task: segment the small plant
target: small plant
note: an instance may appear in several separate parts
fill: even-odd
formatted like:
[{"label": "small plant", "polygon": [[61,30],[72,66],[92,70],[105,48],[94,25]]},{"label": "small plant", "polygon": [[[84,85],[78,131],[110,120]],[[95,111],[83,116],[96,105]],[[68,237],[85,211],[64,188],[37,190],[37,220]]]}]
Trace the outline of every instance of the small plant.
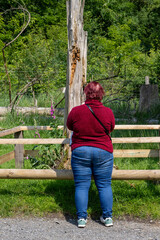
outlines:
[{"label": "small plant", "polygon": [[56,162],[60,160],[60,149],[56,148],[53,146],[49,144],[50,145],[39,145],[34,147],[33,150],[38,150],[38,154],[37,157],[33,157],[29,155],[27,159],[29,159],[30,163],[32,167],[32,168],[39,169],[47,169],[51,168],[56,167]]},{"label": "small plant", "polygon": [[[57,163],[59,163],[61,159],[61,154],[63,150],[62,146],[58,144],[50,145],[52,144],[48,144],[46,145],[38,145],[34,146],[32,150],[38,150],[38,154],[37,157],[33,157],[29,155],[28,158],[32,167],[32,168],[41,169],[45,169],[52,168],[57,166]],[[50,126],[52,129],[50,132],[50,136],[53,138],[62,138],[63,136],[63,130],[59,129],[58,128],[59,122],[55,115],[55,111],[53,105],[51,105],[51,114],[52,120],[50,124]],[[39,137],[40,139],[40,134],[37,129],[36,126],[36,120],[34,120],[35,132],[34,138]]]}]

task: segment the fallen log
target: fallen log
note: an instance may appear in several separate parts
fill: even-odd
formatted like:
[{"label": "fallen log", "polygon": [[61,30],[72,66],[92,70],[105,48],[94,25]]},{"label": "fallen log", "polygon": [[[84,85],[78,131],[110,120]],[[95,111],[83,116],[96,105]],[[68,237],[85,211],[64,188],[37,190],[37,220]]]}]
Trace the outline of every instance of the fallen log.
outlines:
[{"label": "fallen log", "polygon": [[[14,109],[17,113],[17,114],[21,113],[22,114],[29,114],[34,113],[34,114],[36,113],[41,115],[45,114],[49,116],[50,116],[51,110],[51,108],[39,107],[17,107]],[[7,107],[0,107],[0,116],[3,116],[10,112],[11,112],[11,108]],[[64,109],[62,108],[56,108],[55,110],[55,114],[58,116],[64,116]]]}]

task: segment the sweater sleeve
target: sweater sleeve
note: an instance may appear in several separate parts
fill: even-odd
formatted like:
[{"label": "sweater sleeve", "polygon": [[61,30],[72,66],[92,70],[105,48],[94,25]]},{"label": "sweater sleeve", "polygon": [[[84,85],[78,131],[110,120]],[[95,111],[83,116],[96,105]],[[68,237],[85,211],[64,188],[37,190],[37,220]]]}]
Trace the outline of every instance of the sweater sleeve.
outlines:
[{"label": "sweater sleeve", "polygon": [[66,122],[67,127],[69,130],[73,130],[73,109],[72,109],[69,114],[67,118],[67,124]]},{"label": "sweater sleeve", "polygon": [[111,114],[110,112],[111,116],[111,128],[110,132],[112,132],[114,130],[115,126],[115,118],[113,113],[111,109]]}]

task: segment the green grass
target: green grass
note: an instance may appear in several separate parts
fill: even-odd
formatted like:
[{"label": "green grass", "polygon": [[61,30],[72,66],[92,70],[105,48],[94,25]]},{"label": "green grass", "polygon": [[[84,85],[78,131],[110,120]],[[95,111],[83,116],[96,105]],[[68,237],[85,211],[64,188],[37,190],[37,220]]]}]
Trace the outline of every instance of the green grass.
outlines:
[{"label": "green grass", "polygon": [[[51,105],[51,100],[54,105],[58,103],[64,96],[64,92],[63,94],[61,89],[59,89],[55,90],[51,89],[50,93],[46,94],[45,93],[41,93],[36,96],[35,97],[37,101],[37,106],[40,107],[50,107]],[[34,107],[34,102],[32,94],[28,95],[27,94],[23,96],[23,97],[19,103],[18,107]],[[8,92],[4,93],[0,92],[0,106],[3,107],[8,107],[9,105],[9,101]],[[65,103],[64,100],[58,105],[59,108],[63,108]],[[12,93],[12,98],[13,100],[16,95],[16,93]]]},{"label": "green grass", "polygon": [[[14,179],[6,180],[0,179],[0,216],[3,217],[22,215],[23,216],[45,216],[49,214],[59,212],[66,215],[76,217],[76,211],[74,201],[74,182],[65,180],[12,180]],[[113,215],[116,219],[124,216],[137,217],[141,219],[151,219],[156,220],[160,219],[160,200],[159,196],[160,192],[160,185],[155,185],[151,182],[143,181],[113,181],[112,185],[114,201],[113,206]],[[98,218],[101,213],[100,205],[97,191],[94,183],[92,180],[89,196],[88,214],[93,218]],[[134,184],[133,188],[130,183]]]},{"label": "green grass", "polygon": [[[65,180],[30,180],[0,179],[0,216],[3,217],[22,215],[20,216],[44,216],[55,213],[60,213],[76,217],[76,211],[74,201],[74,182]],[[112,183],[114,203],[113,204],[113,218],[122,218],[126,216],[133,218],[147,219],[160,220],[160,184],[157,184],[153,181],[119,181],[113,180]],[[159,169],[160,167],[159,158],[146,158],[142,159],[132,158],[115,158],[115,164],[121,169]],[[8,113],[7,120],[0,122],[0,126],[6,129],[20,125],[24,122],[24,125],[46,125],[50,125],[50,119],[45,117],[42,118],[37,115],[16,115],[12,116]],[[88,215],[94,218],[99,218],[101,211],[98,194],[97,190],[93,181],[92,182],[89,195]],[[136,131],[138,130],[126,131],[127,130],[120,131],[116,130],[112,133],[112,137],[120,137],[151,136],[158,136],[159,132],[154,130],[144,130]],[[120,149],[123,148],[127,149],[136,148],[154,148],[158,149],[158,144],[115,144],[114,148]],[[1,155],[14,150],[14,145],[0,145],[0,155]],[[14,159],[1,165],[0,168],[15,168],[15,164]],[[33,138],[36,131],[25,131],[24,136],[26,138]],[[42,138],[51,137],[48,131],[39,131]],[[25,149],[32,149],[33,145],[25,145]],[[28,167],[27,162],[25,159],[25,167]],[[14,137],[10,135],[5,137]],[[58,123],[63,124],[63,121]]]}]

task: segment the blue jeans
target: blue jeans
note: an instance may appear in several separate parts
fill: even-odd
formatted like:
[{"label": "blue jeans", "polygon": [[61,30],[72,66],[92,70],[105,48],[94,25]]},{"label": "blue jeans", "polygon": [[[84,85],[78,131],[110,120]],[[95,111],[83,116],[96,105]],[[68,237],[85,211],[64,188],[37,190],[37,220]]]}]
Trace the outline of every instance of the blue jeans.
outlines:
[{"label": "blue jeans", "polygon": [[112,212],[113,198],[111,184],[111,180],[113,165],[113,154],[109,152],[99,148],[87,146],[83,146],[75,149],[72,152],[71,164],[74,177],[75,187],[75,202],[77,211],[77,215],[78,219],[82,218],[87,219],[88,198],[88,194],[91,182],[92,173],[93,174],[95,183],[99,193],[100,202],[102,210],[102,214],[103,218],[112,217]]}]

